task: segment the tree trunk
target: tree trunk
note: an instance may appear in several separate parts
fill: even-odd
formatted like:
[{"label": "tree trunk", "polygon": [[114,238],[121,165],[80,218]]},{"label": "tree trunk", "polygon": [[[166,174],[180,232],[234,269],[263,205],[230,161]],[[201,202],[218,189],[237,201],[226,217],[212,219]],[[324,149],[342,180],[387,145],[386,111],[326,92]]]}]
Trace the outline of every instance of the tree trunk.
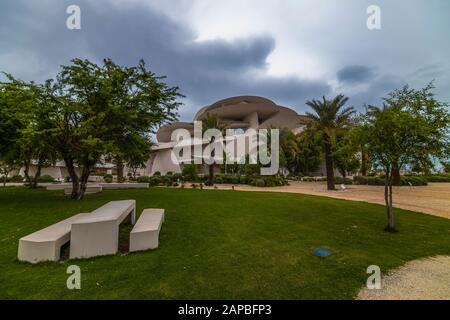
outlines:
[{"label": "tree trunk", "polygon": [[363,176],[367,176],[367,170],[368,156],[366,151],[363,146],[363,148],[361,148],[361,175]]},{"label": "tree trunk", "polygon": [[210,186],[213,186],[214,182],[214,165],[209,165],[209,178],[208,182]]},{"label": "tree trunk", "polygon": [[84,197],[87,185],[88,180],[90,173],[90,168],[89,166],[85,166],[84,168],[83,166],[82,174],[80,178],[79,189],[78,196],[77,194],[76,200],[82,200]]},{"label": "tree trunk", "polygon": [[392,171],[393,185],[399,186],[401,185],[401,181],[400,170],[398,166],[396,165],[392,167]]},{"label": "tree trunk", "polygon": [[32,182],[31,183],[31,179],[29,175],[29,171],[30,161],[26,160],[24,163],[24,173],[27,183],[28,181],[28,186],[32,187],[31,186]]},{"label": "tree trunk", "polygon": [[34,189],[37,188],[38,182],[39,176],[40,178],[42,167],[42,162],[41,158],[38,159],[37,170],[33,179],[30,185],[30,187]]},{"label": "tree trunk", "polygon": [[387,170],[386,172],[385,183],[385,199],[387,214],[387,225],[385,229],[386,231],[391,232],[395,232],[396,230],[394,225],[393,208],[393,203],[392,189],[393,177],[391,173],[392,171]]},{"label": "tree trunk", "polygon": [[330,190],[335,190],[334,171],[333,158],[332,151],[332,147],[328,137],[324,137],[325,157],[326,168],[327,184],[327,189]]},{"label": "tree trunk", "polygon": [[123,160],[119,157],[116,158],[117,176],[117,182],[122,183],[124,182],[124,165]]},{"label": "tree trunk", "polygon": [[78,198],[79,188],[79,179],[75,169],[73,159],[69,158],[64,158],[65,163],[71,180],[72,182],[72,190],[71,197],[72,199],[76,199]]}]

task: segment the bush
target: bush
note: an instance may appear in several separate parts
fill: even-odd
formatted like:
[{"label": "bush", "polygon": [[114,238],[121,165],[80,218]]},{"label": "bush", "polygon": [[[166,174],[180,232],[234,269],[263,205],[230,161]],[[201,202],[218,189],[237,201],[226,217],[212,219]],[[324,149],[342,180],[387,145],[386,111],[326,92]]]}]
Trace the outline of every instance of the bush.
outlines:
[{"label": "bush", "polygon": [[183,166],[182,175],[184,180],[186,181],[190,181],[194,182],[198,181],[198,177],[196,168],[194,164],[186,164]]},{"label": "bush", "polygon": [[149,178],[149,182],[148,180],[150,186],[159,186],[163,182],[161,177],[157,175],[155,176],[153,176]]},{"label": "bush", "polygon": [[338,184],[344,184],[351,185],[353,182],[354,181],[348,178],[345,178],[345,179],[342,177],[337,176],[336,178],[335,176],[335,183]]},{"label": "bush", "polygon": [[401,177],[401,184],[404,186],[412,185],[413,186],[425,186],[428,184],[427,180],[423,177],[413,176],[409,176],[411,177]]},{"label": "bush", "polygon": [[171,175],[168,175],[161,177],[161,183],[167,186],[172,186],[173,181],[173,177]]},{"label": "bush", "polygon": [[450,175],[428,175],[430,176],[425,176],[425,179],[429,182],[450,182]]},{"label": "bush", "polygon": [[8,182],[17,182],[15,183],[23,182],[24,178],[20,175],[15,175],[7,179]]},{"label": "bush", "polygon": [[255,182],[255,186],[258,187],[265,187],[266,185],[264,179],[256,179]]},{"label": "bush", "polygon": [[44,175],[42,176],[41,176],[37,178],[37,182],[44,183],[51,183],[55,182],[55,179],[49,175]]},{"label": "bush", "polygon": [[155,176],[161,176],[161,173],[158,171],[157,171],[152,175]]},{"label": "bush", "polygon": [[140,183],[149,183],[150,179],[150,177],[146,176],[141,176],[137,177],[137,182]]},{"label": "bush", "polygon": [[[371,185],[384,186],[385,182],[385,181],[384,177],[380,176],[371,177],[356,176],[354,179],[355,184],[364,185]],[[404,186],[412,185],[415,186],[423,186],[427,185],[427,181],[424,177],[412,176],[402,176],[401,179],[401,185]]]},{"label": "bush", "polygon": [[103,176],[105,182],[108,183],[112,183],[113,181],[113,176],[110,174],[105,174],[104,177]]},{"label": "bush", "polygon": [[181,173],[177,173],[173,174],[172,179],[173,177],[173,181],[183,181],[183,177]]}]

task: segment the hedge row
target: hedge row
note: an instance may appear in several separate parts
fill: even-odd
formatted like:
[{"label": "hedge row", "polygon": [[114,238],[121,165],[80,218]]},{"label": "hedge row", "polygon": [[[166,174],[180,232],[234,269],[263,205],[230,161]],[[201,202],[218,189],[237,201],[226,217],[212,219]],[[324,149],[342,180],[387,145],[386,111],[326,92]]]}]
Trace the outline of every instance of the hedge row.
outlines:
[{"label": "hedge row", "polygon": [[[377,176],[373,177],[355,176],[354,178],[354,182],[355,184],[364,185],[375,185],[384,186],[385,182],[385,181],[384,177]],[[426,178],[425,177],[413,176],[402,176],[401,179],[401,185],[404,186],[410,186],[408,185],[417,186],[426,186],[428,183]]]},{"label": "hedge row", "polygon": [[[214,175],[214,182],[217,184],[247,184],[255,186],[268,187],[287,185],[287,181],[284,177],[274,176],[252,176],[220,174]],[[192,181],[191,177],[184,177],[183,175],[176,173],[178,174],[171,174],[163,176],[158,175],[150,176],[142,176],[137,178],[137,182],[144,183],[149,183],[150,186],[170,186],[177,185],[181,182],[189,181],[207,184],[209,176],[205,175],[198,175],[194,181]]]}]

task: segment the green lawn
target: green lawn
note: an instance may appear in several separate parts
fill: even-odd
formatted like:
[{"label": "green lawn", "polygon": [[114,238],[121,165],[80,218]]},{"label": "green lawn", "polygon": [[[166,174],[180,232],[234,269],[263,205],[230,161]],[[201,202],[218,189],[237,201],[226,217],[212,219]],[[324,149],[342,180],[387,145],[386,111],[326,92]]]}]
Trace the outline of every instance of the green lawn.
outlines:
[{"label": "green lawn", "polygon": [[[352,299],[367,279],[366,268],[371,264],[379,265],[383,272],[417,258],[440,254],[450,254],[450,220],[402,210],[395,210],[398,234],[384,233],[385,219],[384,207],[377,205],[296,194],[157,188],[145,190],[129,190],[105,191],[78,202],[68,199],[59,192],[10,187],[0,189],[0,299],[253,299]],[[138,212],[147,207],[166,208],[166,218],[160,237],[160,249],[147,252],[34,265],[17,261],[16,257],[19,238],[79,212],[88,212],[110,200],[136,199]],[[79,265],[82,272],[82,290],[71,291],[66,288],[66,268],[71,264]],[[333,249],[334,254],[326,258],[315,257],[310,252],[319,246]]]}]

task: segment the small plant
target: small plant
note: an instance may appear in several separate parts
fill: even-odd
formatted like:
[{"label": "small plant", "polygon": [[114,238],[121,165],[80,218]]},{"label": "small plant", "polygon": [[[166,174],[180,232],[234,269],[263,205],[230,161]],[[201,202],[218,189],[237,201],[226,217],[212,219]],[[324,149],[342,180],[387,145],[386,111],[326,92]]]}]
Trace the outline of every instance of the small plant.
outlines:
[{"label": "small plant", "polygon": [[201,183],[199,185],[200,190],[203,190],[204,185],[205,184]]},{"label": "small plant", "polygon": [[191,184],[191,186],[193,189],[197,189],[198,185],[194,183],[195,184]]},{"label": "small plant", "polygon": [[256,187],[265,187],[266,185],[264,180],[262,179],[259,179],[255,180],[255,183]]},{"label": "small plant", "polygon": [[110,174],[105,174],[104,177],[103,176],[105,182],[108,183],[112,183],[113,181],[113,176]]},{"label": "small plant", "polygon": [[55,182],[55,179],[49,175],[45,175],[38,177],[37,181],[43,183],[51,183]]}]

